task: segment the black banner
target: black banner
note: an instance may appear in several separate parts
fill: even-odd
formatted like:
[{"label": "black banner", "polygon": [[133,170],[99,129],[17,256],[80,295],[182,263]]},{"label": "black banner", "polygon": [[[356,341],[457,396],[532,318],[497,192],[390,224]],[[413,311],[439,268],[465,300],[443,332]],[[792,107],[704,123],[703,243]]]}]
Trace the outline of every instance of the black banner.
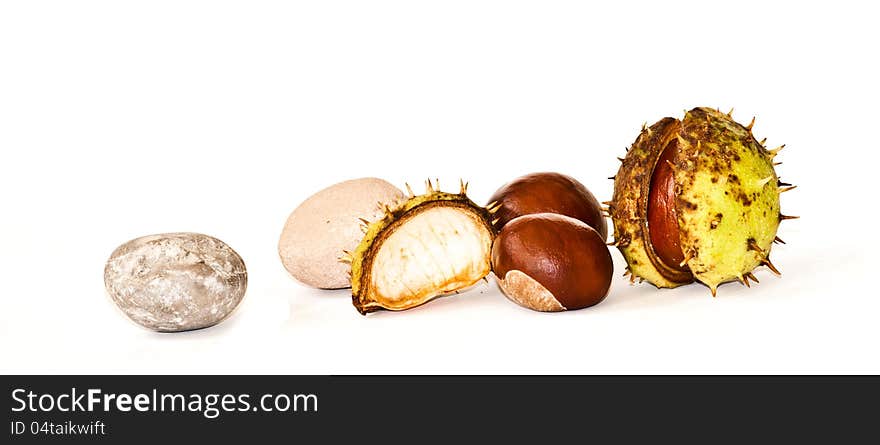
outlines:
[{"label": "black banner", "polygon": [[737,438],[762,441],[800,437],[837,442],[846,439],[861,440],[876,437],[880,380],[876,377],[698,377],[520,376],[15,376],[3,376],[6,439],[1,443],[102,442],[201,443],[208,440],[241,441],[248,443],[351,440],[412,442],[444,438],[472,443],[479,436],[495,442],[503,438],[540,440],[565,437],[586,441],[602,437],[618,441],[669,438]]}]

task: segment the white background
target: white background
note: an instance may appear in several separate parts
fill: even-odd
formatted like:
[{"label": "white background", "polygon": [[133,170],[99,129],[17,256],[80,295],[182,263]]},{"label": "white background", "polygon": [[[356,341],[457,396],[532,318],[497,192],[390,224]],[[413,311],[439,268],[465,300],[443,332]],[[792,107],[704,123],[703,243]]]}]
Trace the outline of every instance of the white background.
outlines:
[{"label": "white background", "polygon": [[[878,132],[878,15],[869,2],[478,2],[287,2],[147,1],[4,2],[0,10],[0,251],[0,371],[10,373],[758,373],[880,373],[878,313],[876,199]],[[803,217],[783,224],[779,234],[789,244],[774,247],[773,258],[784,277],[757,269],[758,286],[723,285],[714,300],[703,285],[663,291],[625,281],[621,256],[614,250],[616,271],[610,296],[595,308],[559,314],[534,313],[506,301],[493,283],[402,313],[357,314],[346,291],[315,291],[296,283],[282,268],[275,247],[286,216],[308,195],[337,181],[369,175],[401,185],[435,177],[451,188],[460,177],[470,181],[473,199],[483,203],[498,186],[526,172],[549,170],[575,175],[602,200],[609,199],[618,161],[643,124],[702,105],[736,110],[733,116],[743,123],[757,115],[755,134],[773,146],[785,143],[779,174],[800,188],[783,196],[783,212]],[[179,334],[155,334],[129,322],[104,294],[103,264],[115,246],[137,236],[170,231],[199,231],[225,240],[245,258],[249,272],[248,294],[232,318],[211,329]]]}]

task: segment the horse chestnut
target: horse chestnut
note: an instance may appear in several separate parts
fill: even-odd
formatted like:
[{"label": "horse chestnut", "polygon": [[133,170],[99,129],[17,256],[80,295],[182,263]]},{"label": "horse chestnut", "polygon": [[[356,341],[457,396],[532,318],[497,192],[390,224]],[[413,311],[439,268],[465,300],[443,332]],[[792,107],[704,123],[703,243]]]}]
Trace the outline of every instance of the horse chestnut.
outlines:
[{"label": "horse chestnut", "polygon": [[503,186],[492,195],[488,206],[495,216],[494,224],[497,230],[501,230],[508,222],[519,216],[538,213],[555,213],[565,215],[580,220],[596,230],[603,241],[607,238],[607,225],[600,204],[591,192],[581,183],[570,176],[551,172],[529,174],[516,179]]},{"label": "horse chestnut", "polygon": [[665,118],[643,130],[627,153],[615,178],[614,195],[608,209],[614,224],[614,243],[626,259],[631,279],[644,279],[658,287],[674,287],[697,280],[707,285],[714,296],[719,284],[736,280],[748,286],[749,279],[757,281],[751,271],[762,264],[778,274],[768,256],[780,222],[791,217],[780,214],[779,194],[795,187],[780,181],[774,169],[774,158],[781,147],[769,151],[751,132],[753,122],[747,126],[740,125],[727,114],[708,108],[696,108],[687,112],[683,119]]},{"label": "horse chestnut", "polygon": [[678,214],[675,204],[675,179],[673,165],[674,156],[678,148],[677,140],[672,140],[666,147],[661,154],[653,173],[649,192],[647,214],[650,238],[654,251],[664,265],[683,274],[687,273],[687,266],[681,265],[684,260],[684,254],[681,249],[679,233]]},{"label": "horse chestnut", "polygon": [[608,248],[598,232],[583,222],[567,216],[549,213],[540,213],[518,217],[506,224],[493,244],[491,259],[493,269],[498,285],[508,298],[520,305],[534,310],[551,312],[585,308],[601,302],[609,292],[613,268],[613,264]]}]

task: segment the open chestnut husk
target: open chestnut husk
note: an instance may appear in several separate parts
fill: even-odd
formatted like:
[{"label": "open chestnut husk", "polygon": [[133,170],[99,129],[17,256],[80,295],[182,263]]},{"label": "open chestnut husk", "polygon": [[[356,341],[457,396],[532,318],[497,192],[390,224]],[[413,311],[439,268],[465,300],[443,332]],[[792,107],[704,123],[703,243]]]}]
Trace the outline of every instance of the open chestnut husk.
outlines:
[{"label": "open chestnut husk", "polygon": [[594,228],[604,241],[607,237],[607,224],[600,204],[591,192],[581,183],[568,175],[552,172],[542,172],[524,175],[506,184],[497,190],[489,200],[488,208],[493,211],[496,230],[500,230],[510,221],[520,216],[539,213],[557,213],[577,219]]},{"label": "open chestnut husk", "polygon": [[467,195],[467,184],[461,181],[459,193],[448,193],[439,190],[439,185],[427,180],[425,194],[415,195],[407,184],[409,197],[395,206],[385,206],[383,217],[373,222],[363,221],[364,237],[353,252],[344,252],[340,261],[351,264],[352,303],[361,314],[382,310],[401,311],[421,305],[437,297],[452,294],[475,284],[490,273],[490,254],[495,232],[490,221],[490,212],[471,201]]},{"label": "open chestnut husk", "polygon": [[614,227],[614,242],[626,260],[631,280],[643,279],[658,287],[672,288],[698,280],[707,285],[714,296],[719,284],[736,280],[748,286],[750,280],[758,282],[751,271],[762,265],[779,274],[769,258],[772,243],[781,241],[775,236],[780,222],[791,217],[780,214],[780,194],[794,187],[779,180],[774,169],[774,158],[782,147],[769,151],[751,132],[754,121],[747,126],[740,125],[727,114],[708,108],[696,108],[687,112],[682,119],[665,118],[642,130],[625,157],[615,179],[613,200],[608,204]]},{"label": "open chestnut husk", "polygon": [[540,213],[518,217],[506,224],[494,241],[491,258],[492,266],[498,284],[504,294],[519,305],[538,311],[552,312],[585,308],[601,302],[609,292],[613,269],[613,263],[607,246],[597,231],[581,221],[563,215],[548,213]]}]

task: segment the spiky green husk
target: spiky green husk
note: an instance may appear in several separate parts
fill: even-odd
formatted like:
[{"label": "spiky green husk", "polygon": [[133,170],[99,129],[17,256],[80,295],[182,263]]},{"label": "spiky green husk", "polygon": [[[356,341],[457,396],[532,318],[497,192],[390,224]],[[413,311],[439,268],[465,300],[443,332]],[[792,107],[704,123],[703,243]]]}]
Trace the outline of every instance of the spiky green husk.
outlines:
[{"label": "spiky green husk", "polygon": [[720,283],[737,280],[747,284],[752,270],[763,263],[775,270],[769,262],[769,254],[781,219],[779,202],[780,186],[772,162],[775,152],[762,146],[751,133],[751,124],[747,127],[738,124],[730,116],[708,108],[696,108],[686,113],[682,121],[666,118],[643,130],[624,159],[615,180],[614,197],[609,209],[614,223],[616,244],[626,260],[633,278],[643,278],[658,287],[675,287],[692,281],[689,275],[673,270],[662,263],[652,249],[647,224],[648,195],[653,169],[664,147],[673,139],[677,139],[679,152],[675,159],[676,205],[679,221],[681,246],[693,278],[709,286],[713,294]]},{"label": "spiky green husk", "polygon": [[[393,208],[385,206],[385,214],[381,219],[366,225],[364,238],[353,252],[346,252],[344,258],[351,262],[352,303],[362,315],[382,309],[395,310],[407,309],[423,304],[440,295],[433,295],[408,307],[388,307],[374,296],[370,285],[372,261],[385,238],[399,225],[421,212],[436,206],[457,207],[470,214],[494,236],[495,231],[491,222],[491,211],[476,204],[467,197],[467,184],[462,182],[460,192],[456,194],[436,190],[430,179],[427,183],[427,193],[415,196],[407,184],[410,198]],[[489,262],[487,257],[485,274],[467,285],[470,285],[489,274]]]}]

